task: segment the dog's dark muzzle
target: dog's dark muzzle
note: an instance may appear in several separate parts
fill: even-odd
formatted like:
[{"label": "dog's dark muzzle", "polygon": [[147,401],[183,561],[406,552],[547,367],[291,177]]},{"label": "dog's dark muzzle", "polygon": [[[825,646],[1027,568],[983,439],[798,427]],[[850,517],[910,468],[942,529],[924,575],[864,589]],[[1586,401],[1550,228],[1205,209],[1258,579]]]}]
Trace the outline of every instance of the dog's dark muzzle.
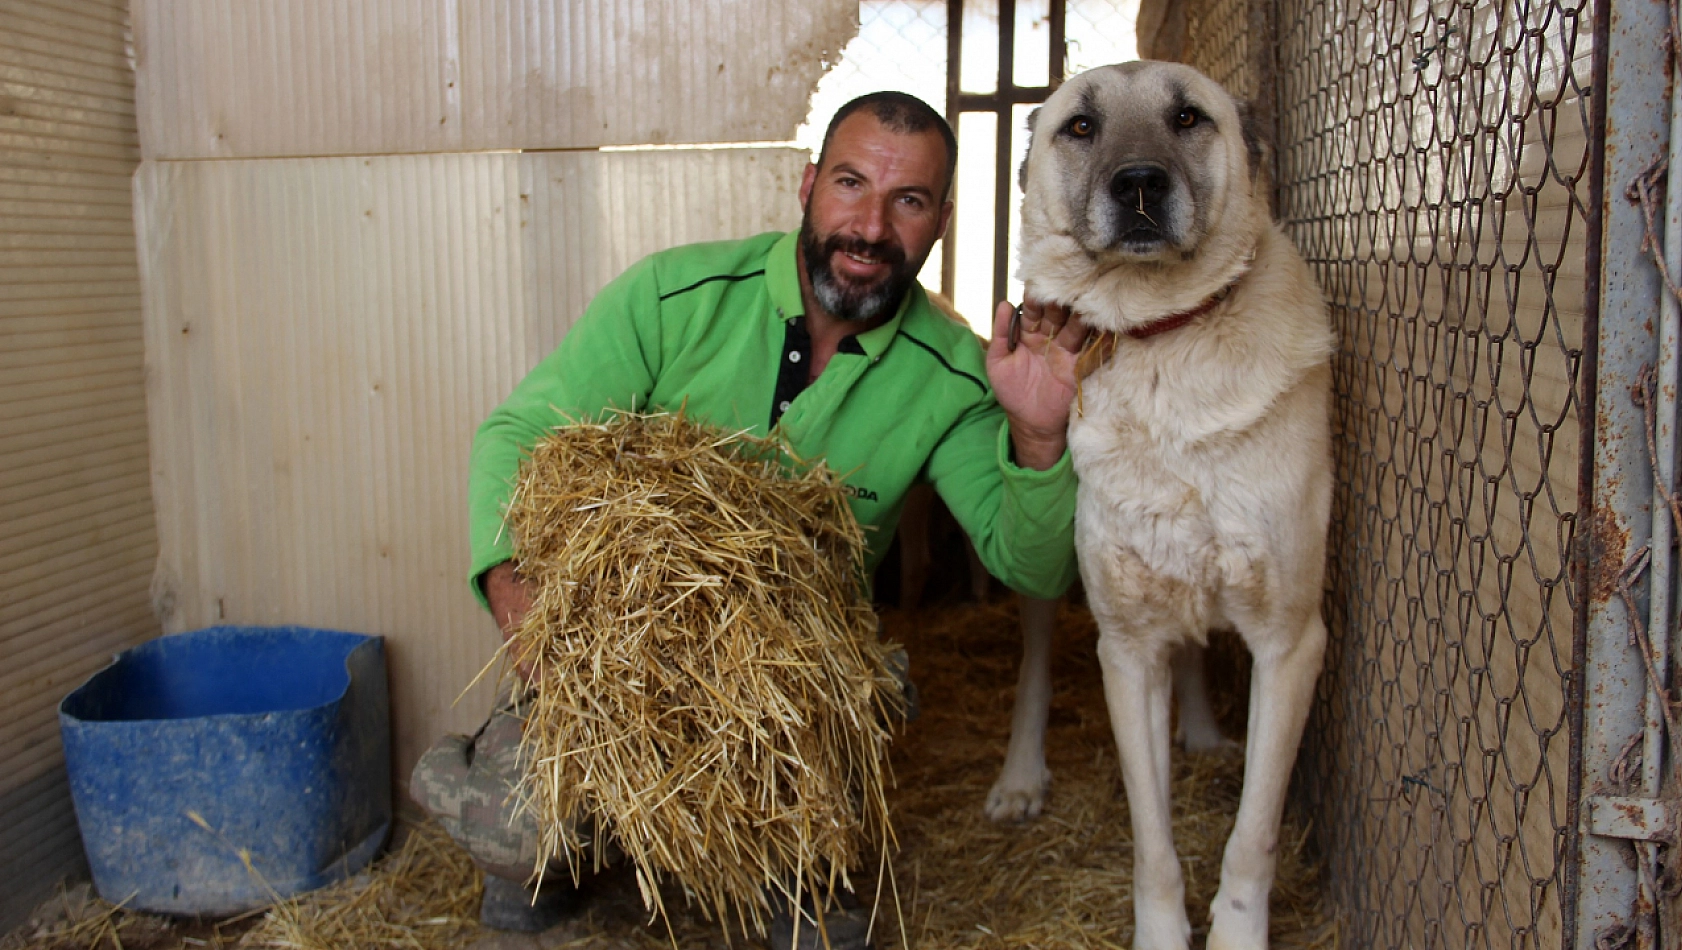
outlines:
[{"label": "dog's dark muzzle", "polygon": [[1110,180],[1110,193],[1117,206],[1117,234],[1121,242],[1129,244],[1154,243],[1164,239],[1167,222],[1166,205],[1171,185],[1167,168],[1154,164],[1135,164],[1118,169]]}]

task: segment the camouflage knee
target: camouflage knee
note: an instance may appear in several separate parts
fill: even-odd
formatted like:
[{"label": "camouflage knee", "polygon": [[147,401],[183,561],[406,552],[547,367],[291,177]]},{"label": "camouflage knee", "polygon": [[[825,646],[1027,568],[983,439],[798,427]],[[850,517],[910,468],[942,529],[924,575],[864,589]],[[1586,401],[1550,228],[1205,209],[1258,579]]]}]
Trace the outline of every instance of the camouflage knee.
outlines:
[{"label": "camouflage knee", "polygon": [[432,746],[418,761],[411,777],[411,797],[433,816],[485,871],[496,876],[523,881],[536,871],[539,835],[535,816],[519,808],[515,788],[523,772],[518,753],[524,722],[515,706],[501,704],[476,736],[448,735]]}]

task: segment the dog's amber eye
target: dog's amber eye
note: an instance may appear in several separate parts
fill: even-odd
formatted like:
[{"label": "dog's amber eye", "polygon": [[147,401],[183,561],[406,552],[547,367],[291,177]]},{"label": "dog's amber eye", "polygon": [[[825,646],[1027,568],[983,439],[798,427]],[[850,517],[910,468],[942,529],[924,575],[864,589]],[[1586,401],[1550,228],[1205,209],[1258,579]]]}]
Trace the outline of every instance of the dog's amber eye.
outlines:
[{"label": "dog's amber eye", "polygon": [[1199,121],[1199,114],[1194,110],[1187,108],[1180,111],[1176,119],[1177,123],[1179,127],[1188,129],[1194,127]]},{"label": "dog's amber eye", "polygon": [[1066,124],[1065,131],[1070,135],[1077,138],[1087,138],[1095,133],[1095,124],[1090,118],[1083,116],[1076,116]]}]

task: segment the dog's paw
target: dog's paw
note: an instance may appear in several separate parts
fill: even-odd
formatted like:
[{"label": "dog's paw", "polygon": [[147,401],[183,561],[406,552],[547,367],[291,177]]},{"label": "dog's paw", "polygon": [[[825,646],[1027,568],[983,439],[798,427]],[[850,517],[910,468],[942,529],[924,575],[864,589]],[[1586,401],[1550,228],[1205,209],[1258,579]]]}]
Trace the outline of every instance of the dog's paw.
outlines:
[{"label": "dog's paw", "polygon": [[1037,780],[1025,781],[1009,775],[1002,775],[989,791],[985,806],[986,815],[995,822],[1023,822],[1037,817],[1042,810],[1050,780],[1050,771],[1041,767]]}]

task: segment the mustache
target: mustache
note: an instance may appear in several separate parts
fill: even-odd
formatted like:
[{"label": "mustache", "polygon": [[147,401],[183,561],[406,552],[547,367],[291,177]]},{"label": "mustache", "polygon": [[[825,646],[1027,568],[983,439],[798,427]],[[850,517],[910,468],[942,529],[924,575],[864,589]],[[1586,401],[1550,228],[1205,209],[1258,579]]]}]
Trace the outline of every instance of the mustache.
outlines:
[{"label": "mustache", "polygon": [[869,242],[857,237],[848,237],[838,234],[832,234],[822,244],[822,255],[826,259],[838,251],[855,255],[869,257],[885,262],[892,268],[896,270],[904,264],[906,257],[904,249],[895,242],[887,241]]}]

